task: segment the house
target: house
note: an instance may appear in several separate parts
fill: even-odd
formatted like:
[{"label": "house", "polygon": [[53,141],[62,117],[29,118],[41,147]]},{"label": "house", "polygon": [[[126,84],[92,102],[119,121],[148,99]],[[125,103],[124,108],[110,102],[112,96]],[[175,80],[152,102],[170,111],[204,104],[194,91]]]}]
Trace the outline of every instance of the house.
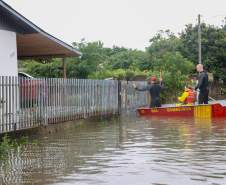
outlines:
[{"label": "house", "polygon": [[35,58],[58,57],[63,58],[67,57],[78,56],[82,54],[79,51],[57,38],[56,38],[43,30],[27,19],[7,4],[1,0],[0,1],[0,66],[0,76],[17,76],[18,72],[18,65],[17,63],[18,59]]},{"label": "house", "polygon": [[[26,109],[30,103],[23,103],[25,99],[28,102],[32,102],[34,95],[39,105],[39,110],[43,110],[41,107],[41,101],[44,101],[43,94],[40,90],[47,84],[37,81],[31,82],[28,80],[11,80],[18,76],[18,59],[45,59],[51,57],[56,57],[60,58],[73,57],[81,55],[79,51],[57,38],[56,38],[43,30],[27,19],[7,4],[1,0],[0,1],[0,118],[0,133],[13,130],[20,129],[23,125],[20,124],[25,122],[24,117]],[[64,77],[66,77],[65,72],[66,67],[64,66]],[[43,99],[40,99],[41,95]],[[37,114],[38,109],[36,111]]]}]

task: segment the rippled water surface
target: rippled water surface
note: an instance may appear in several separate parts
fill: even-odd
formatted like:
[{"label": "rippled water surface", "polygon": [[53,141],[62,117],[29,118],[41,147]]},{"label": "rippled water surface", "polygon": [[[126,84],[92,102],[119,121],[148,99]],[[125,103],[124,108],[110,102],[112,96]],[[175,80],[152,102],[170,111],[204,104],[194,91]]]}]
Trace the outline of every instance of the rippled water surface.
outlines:
[{"label": "rippled water surface", "polygon": [[144,118],[139,118],[134,115],[129,115],[121,118],[114,118],[109,120],[89,121],[59,124],[45,130],[40,131],[34,137],[39,140],[39,145],[28,145],[24,150],[13,152],[6,161],[2,162],[0,172],[0,180],[1,184],[30,184],[45,185],[49,184],[62,185],[97,185],[158,185],[209,185],[226,184],[226,123],[223,119],[219,120],[206,120],[154,118],[150,119]]}]

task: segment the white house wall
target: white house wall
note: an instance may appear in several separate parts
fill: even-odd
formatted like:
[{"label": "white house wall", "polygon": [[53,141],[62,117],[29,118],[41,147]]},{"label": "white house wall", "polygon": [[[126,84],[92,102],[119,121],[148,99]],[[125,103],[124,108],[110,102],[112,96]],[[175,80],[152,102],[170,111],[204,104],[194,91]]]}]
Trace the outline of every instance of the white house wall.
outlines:
[{"label": "white house wall", "polygon": [[15,32],[0,30],[0,76],[16,76],[18,75],[17,56],[17,49],[16,34]]},{"label": "white house wall", "polygon": [[[19,108],[19,102],[18,104],[19,96],[19,92],[17,86],[17,81],[13,81],[15,85],[11,86],[6,85],[13,82],[12,81],[10,82],[8,77],[4,77],[4,78],[1,76],[18,76],[17,55],[16,34],[15,32],[0,30],[0,118],[1,116],[0,123],[0,129],[3,133],[6,128],[7,123],[13,118],[15,118],[14,121],[18,123],[18,119],[17,116],[15,116]],[[7,129],[11,130],[14,128],[8,128]],[[15,103],[15,100],[17,100],[17,103]],[[3,126],[2,123],[6,123]]]}]

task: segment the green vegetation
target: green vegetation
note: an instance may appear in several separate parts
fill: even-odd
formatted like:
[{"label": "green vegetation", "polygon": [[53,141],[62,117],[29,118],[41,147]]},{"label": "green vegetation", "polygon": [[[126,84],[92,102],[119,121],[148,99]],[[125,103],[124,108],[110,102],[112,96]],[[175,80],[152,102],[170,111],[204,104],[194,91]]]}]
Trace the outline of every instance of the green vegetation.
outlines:
[{"label": "green vegetation", "polygon": [[[168,30],[164,31],[159,31],[154,37],[150,39],[150,45],[143,51],[115,46],[111,48],[104,47],[103,42],[87,42],[84,40],[78,43],[73,43],[74,46],[80,50],[84,55],[79,58],[67,58],[67,76],[70,78],[82,78],[103,79],[112,77],[119,79],[129,80],[138,75],[143,75],[147,77],[153,74],[158,75],[160,71],[162,71],[166,89],[168,94],[172,94],[177,95],[189,81],[189,76],[195,73],[195,66],[198,60],[198,45],[197,26],[189,24],[185,28],[178,36]],[[202,61],[208,71],[212,72],[215,81],[223,81],[226,85],[226,25],[219,27],[214,26],[203,23],[201,26],[202,28],[202,52],[203,56]],[[24,61],[19,65],[24,71],[36,77],[62,77],[62,63],[60,59],[54,59],[47,61]]]},{"label": "green vegetation", "polygon": [[1,139],[0,144],[0,160],[1,160],[5,159],[11,150],[16,149],[20,147],[21,147],[25,146],[28,142],[28,138],[26,137],[22,137],[19,139],[14,139],[10,138],[6,133]]}]

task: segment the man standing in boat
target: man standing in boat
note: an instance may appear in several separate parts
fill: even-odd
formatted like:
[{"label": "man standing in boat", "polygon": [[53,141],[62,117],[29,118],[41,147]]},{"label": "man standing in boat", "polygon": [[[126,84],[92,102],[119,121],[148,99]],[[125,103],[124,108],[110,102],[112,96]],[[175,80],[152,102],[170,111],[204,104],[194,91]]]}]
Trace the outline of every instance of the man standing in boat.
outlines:
[{"label": "man standing in boat", "polygon": [[205,72],[202,64],[198,64],[196,67],[198,73],[199,72],[198,80],[198,84],[196,85],[195,90],[199,89],[198,103],[201,104],[208,104],[208,96],[209,92],[208,87],[208,75],[206,71]]},{"label": "man standing in boat", "polygon": [[161,107],[160,94],[160,93],[163,88],[162,77],[160,77],[160,81],[159,84],[156,76],[152,76],[150,79],[150,84],[149,84],[146,86],[142,88],[138,88],[135,84],[133,85],[136,90],[141,91],[149,91],[151,97],[151,101],[150,108],[157,107]]}]

